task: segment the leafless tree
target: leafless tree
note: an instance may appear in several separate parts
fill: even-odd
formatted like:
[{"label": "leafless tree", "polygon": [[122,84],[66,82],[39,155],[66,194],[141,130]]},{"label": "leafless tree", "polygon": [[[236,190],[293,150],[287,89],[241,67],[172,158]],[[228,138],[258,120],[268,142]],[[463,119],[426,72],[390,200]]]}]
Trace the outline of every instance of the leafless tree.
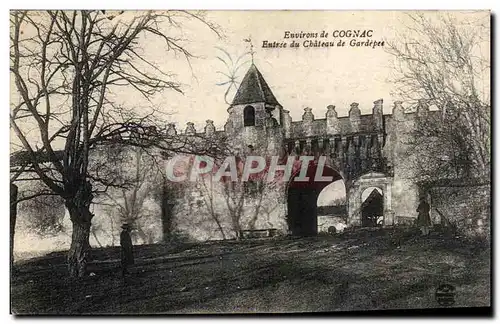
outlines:
[{"label": "leafless tree", "polygon": [[202,176],[197,179],[198,186],[202,196],[203,205],[206,209],[209,216],[215,223],[219,232],[224,240],[227,240],[227,236],[223,226],[224,220],[224,215],[219,211],[217,207],[220,204],[217,200],[217,192],[214,187],[214,184],[216,187],[220,183],[214,183],[213,177],[204,177]]},{"label": "leafless tree", "polygon": [[[41,195],[27,200],[23,200],[19,206],[19,210],[30,215],[27,221],[27,227],[38,235],[49,235],[56,234],[62,231],[63,228],[62,223],[65,212],[64,205],[64,201],[60,196],[52,195]],[[31,194],[35,195],[38,192],[43,191],[45,187],[43,183],[37,182],[39,183],[30,183],[30,187],[25,194]]]},{"label": "leafless tree", "polygon": [[18,192],[18,186],[14,184],[11,181],[10,186],[10,264],[11,270],[15,270],[13,269],[14,255],[14,242],[15,232],[17,217],[17,201],[16,203]]},{"label": "leafless tree", "polygon": [[227,209],[230,220],[231,227],[235,238],[238,240],[242,238],[241,236],[243,228],[242,225],[242,219],[244,215],[244,208],[245,196],[244,183],[238,182],[225,182],[223,186],[223,194],[225,205]]},{"label": "leafless tree", "polygon": [[142,224],[146,218],[152,218],[154,213],[148,205],[148,201],[159,195],[157,191],[161,190],[163,178],[161,159],[157,156],[151,153],[147,154],[142,148],[134,147],[124,148],[125,152],[120,152],[123,158],[122,163],[114,166],[118,168],[122,178],[128,178],[126,187],[112,188],[105,193],[98,204],[109,207],[109,212],[116,218],[114,222],[118,224],[127,223],[134,229],[132,233],[137,235],[144,242],[151,242],[150,238],[144,231]]},{"label": "leafless tree", "polygon": [[[409,145],[416,157],[415,164],[420,177],[426,179],[449,177],[472,177],[489,179],[490,169],[490,119],[490,41],[489,16],[479,16],[474,13],[449,13],[445,14],[427,13],[413,13],[408,15],[410,23],[404,28],[400,29],[400,34],[394,41],[388,43],[387,52],[393,55],[395,76],[391,81],[397,86],[396,95],[410,104],[419,107],[415,128],[411,133]],[[431,106],[436,106],[441,112],[426,111]],[[455,15],[461,15],[459,20]]]},{"label": "leafless tree", "polygon": [[121,89],[134,90],[147,101],[156,94],[166,90],[182,91],[173,77],[143,55],[142,47],[145,36],[152,36],[164,44],[167,50],[177,53],[189,60],[192,56],[179,36],[183,20],[195,20],[218,33],[217,28],[205,19],[202,13],[179,11],[157,11],[114,13],[102,11],[12,11],[10,17],[11,24],[10,69],[18,97],[13,99],[11,105],[10,124],[22,149],[21,154],[16,159],[18,167],[14,174],[29,171],[47,186],[46,193],[62,197],[69,212],[73,226],[71,246],[68,255],[68,267],[70,276],[83,276],[88,262],[90,225],[93,215],[89,209],[95,195],[113,186],[121,185],[117,179],[100,174],[101,168],[92,167],[91,151],[115,143],[146,148],[161,147],[167,155],[179,152],[204,153],[213,148],[204,142],[197,148],[188,138],[168,135],[158,110],[154,108],[139,110],[115,104],[116,93]]},{"label": "leafless tree", "polygon": [[236,182],[232,182],[225,179],[223,186],[222,194],[228,214],[230,218],[231,227],[234,235],[239,240],[243,230],[256,230],[256,224],[264,218],[268,219],[268,225],[270,225],[269,220],[270,215],[279,205],[279,192],[284,191],[278,187],[284,185],[279,176],[275,176],[273,181],[268,181],[267,177],[270,167],[270,160],[268,159],[264,168],[261,172],[255,174],[251,174],[248,181],[241,181],[242,172],[248,156],[255,155],[255,152],[250,152],[241,157],[237,162],[239,169],[238,175],[240,181]]},{"label": "leafless tree", "polygon": [[[223,165],[224,155],[215,160],[215,167],[212,174],[208,173],[198,176],[196,186],[193,190],[199,193],[201,199],[199,199],[199,207],[204,209],[208,215],[210,220],[214,222],[223,239],[230,237],[240,239],[243,230],[249,229],[250,230],[255,229],[256,222],[267,213],[267,217],[276,205],[267,206],[269,202],[266,198],[269,192],[265,177],[267,174],[267,168],[259,174],[251,174],[249,181],[242,181],[242,174],[246,159],[244,156],[240,156],[234,149],[227,149],[233,153],[227,155],[236,158],[237,176],[236,181],[228,176],[223,176],[219,181],[215,180],[216,174]],[[273,203],[277,203],[273,196]],[[224,146],[229,147],[229,143]]]},{"label": "leafless tree", "polygon": [[10,243],[11,261],[14,253],[14,241],[16,228],[18,209],[26,214],[30,215],[26,223],[28,229],[41,236],[60,233],[63,229],[62,222],[64,215],[64,201],[60,196],[52,194],[46,190],[46,186],[41,182],[37,180],[31,180],[32,175],[26,174],[22,176],[14,174],[15,180],[10,181],[10,188],[11,192],[10,197]]}]

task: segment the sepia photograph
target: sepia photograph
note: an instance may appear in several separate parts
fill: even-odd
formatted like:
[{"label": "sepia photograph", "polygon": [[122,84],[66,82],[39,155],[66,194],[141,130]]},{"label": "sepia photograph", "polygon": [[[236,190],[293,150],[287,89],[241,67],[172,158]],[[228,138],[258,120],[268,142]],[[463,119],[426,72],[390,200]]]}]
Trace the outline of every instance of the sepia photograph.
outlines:
[{"label": "sepia photograph", "polygon": [[298,314],[367,315],[465,314],[492,315],[491,158],[491,12],[487,10],[340,11],[328,10],[15,10],[9,10],[10,60],[10,313],[16,315]]}]

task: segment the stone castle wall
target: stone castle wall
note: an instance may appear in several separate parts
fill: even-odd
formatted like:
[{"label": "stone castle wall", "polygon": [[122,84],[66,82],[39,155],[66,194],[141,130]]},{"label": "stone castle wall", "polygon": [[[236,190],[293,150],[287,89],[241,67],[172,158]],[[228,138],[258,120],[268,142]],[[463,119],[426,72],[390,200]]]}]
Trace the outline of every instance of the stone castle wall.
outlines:
[{"label": "stone castle wall", "polygon": [[[365,187],[375,186],[381,189],[384,195],[384,205],[385,225],[396,225],[399,220],[416,217],[416,209],[418,202],[418,187],[413,180],[414,176],[412,168],[406,161],[411,158],[407,153],[406,141],[414,124],[415,113],[405,112],[401,102],[396,102],[391,115],[383,115],[383,99],[374,102],[372,114],[361,115],[358,103],[352,103],[348,116],[338,117],[334,106],[328,106],[324,119],[315,119],[312,109],[306,107],[301,121],[293,121],[286,110],[278,105],[273,115],[279,124],[266,123],[265,105],[251,104],[256,110],[256,126],[243,126],[242,112],[245,105],[240,105],[229,109],[229,116],[224,130],[216,130],[212,121],[208,120],[203,132],[198,132],[190,122],[183,133],[210,136],[224,136],[230,139],[231,144],[238,152],[244,152],[248,145],[254,146],[254,154],[276,154],[290,143],[300,142],[302,146],[307,145],[309,139],[337,140],[339,145],[347,145],[356,139],[361,143],[360,138],[366,139],[368,144],[372,136],[380,145],[380,151],[389,167],[386,173],[368,173],[357,175],[347,187],[348,203],[350,207],[349,225],[355,226],[360,224],[361,193]],[[173,210],[178,228],[193,238],[202,239],[222,239],[221,228],[226,238],[235,236],[231,215],[231,208],[228,204],[228,195],[222,188],[208,190],[198,183],[186,185]],[[266,188],[264,194],[251,197],[244,197],[240,221],[242,229],[257,228],[276,228],[285,233],[287,229],[286,222],[287,209],[286,198],[286,186],[275,188]],[[331,148],[323,153],[330,156],[335,149]],[[359,144],[356,148],[361,149],[363,144]]]},{"label": "stone castle wall", "polygon": [[[349,209],[348,226],[357,226],[360,222],[361,193],[368,187],[378,187],[383,191],[385,225],[390,226],[406,219],[413,220],[416,216],[416,211],[418,200],[418,187],[413,180],[414,175],[408,161],[411,159],[404,144],[414,124],[415,113],[406,113],[400,102],[396,102],[391,115],[381,115],[383,100],[376,100],[371,114],[365,115],[358,114],[358,105],[354,103],[348,116],[338,117],[334,106],[328,106],[325,113],[325,118],[316,119],[311,108],[305,109],[301,121],[293,121],[286,110],[278,108],[273,116],[280,123],[272,127],[263,120],[258,126],[243,127],[241,115],[230,114],[224,131],[216,129],[212,121],[208,120],[203,130],[195,129],[194,123],[187,123],[185,129],[177,130],[174,124],[169,124],[168,133],[174,133],[222,138],[226,137],[232,139],[232,145],[244,152],[247,145],[255,145],[256,154],[275,151],[288,143],[298,142],[306,147],[308,139],[325,139],[323,144],[327,146],[327,139],[334,138],[337,145],[346,145],[357,136],[361,138],[373,135],[378,140],[381,135],[381,152],[390,168],[389,172],[367,173],[359,175],[350,185],[346,186]],[[235,238],[236,234],[234,224],[235,206],[241,201],[241,212],[238,220],[242,229],[258,229],[275,228],[280,233],[287,233],[287,197],[286,186],[265,187],[262,192],[244,196],[242,200],[236,195],[229,196],[221,183],[212,185],[199,181],[195,183],[186,182],[175,186],[175,198],[170,210],[173,217],[172,227],[175,232],[186,236],[191,240],[211,240]],[[95,210],[96,214],[103,215],[95,218],[93,227],[97,229],[96,236],[103,245],[113,245],[118,243],[119,224],[109,225],[110,217],[105,217],[106,210]],[[152,242],[160,241],[162,234],[161,201],[151,202],[155,218],[143,218],[149,222],[144,225]],[[465,213],[451,210],[462,206],[464,200],[457,198],[456,203],[449,203],[441,209],[448,215],[461,216]],[[484,224],[483,228],[487,228],[486,218],[462,221],[470,226]],[[445,204],[448,194],[437,194],[433,207]],[[134,240],[136,244],[149,243],[143,240]],[[334,148],[324,153],[337,154]],[[92,246],[99,246],[97,242],[92,241]],[[238,119],[242,126],[237,129]]]},{"label": "stone castle wall", "polygon": [[447,226],[451,225],[442,223],[449,223],[457,228],[459,234],[471,237],[476,237],[489,238],[490,234],[491,203],[491,187],[487,184],[478,185],[458,186],[446,185],[436,186],[430,189],[431,203],[431,216],[434,224],[441,224]]}]

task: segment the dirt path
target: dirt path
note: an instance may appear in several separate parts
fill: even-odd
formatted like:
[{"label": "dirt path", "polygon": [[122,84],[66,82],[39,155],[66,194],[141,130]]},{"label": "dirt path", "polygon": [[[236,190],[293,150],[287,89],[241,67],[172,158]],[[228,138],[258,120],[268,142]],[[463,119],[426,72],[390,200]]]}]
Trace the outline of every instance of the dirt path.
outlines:
[{"label": "dirt path", "polygon": [[136,247],[136,263],[129,278],[124,282],[119,274],[119,252],[117,248],[93,250],[94,262],[88,267],[95,275],[79,281],[66,278],[65,254],[57,253],[18,264],[12,283],[11,296],[13,312],[18,314],[35,313],[67,314],[82,313],[101,314],[120,313],[289,312],[300,312],[439,307],[434,296],[436,288],[443,283],[452,284],[456,289],[455,306],[489,306],[490,252],[486,247],[436,235],[427,239],[411,235],[400,235],[392,230],[386,231],[349,233],[340,236],[293,239],[275,239],[234,242],[218,242],[180,246],[153,245]]}]

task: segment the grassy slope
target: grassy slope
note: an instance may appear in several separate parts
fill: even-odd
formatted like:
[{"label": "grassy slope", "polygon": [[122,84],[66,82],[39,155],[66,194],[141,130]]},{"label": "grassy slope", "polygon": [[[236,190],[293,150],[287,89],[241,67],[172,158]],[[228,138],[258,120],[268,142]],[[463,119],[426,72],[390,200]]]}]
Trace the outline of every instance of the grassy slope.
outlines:
[{"label": "grassy slope", "polygon": [[177,246],[155,245],[136,247],[136,263],[129,278],[125,281],[120,277],[118,248],[108,248],[93,251],[94,262],[88,268],[96,274],[81,281],[67,279],[63,253],[56,253],[17,264],[17,271],[12,280],[11,298],[13,313],[57,313],[61,314],[88,313],[96,314],[115,313],[282,312],[300,312],[439,307],[434,298],[435,288],[442,283],[451,283],[457,290],[455,306],[490,306],[490,252],[486,247],[435,234],[430,239],[391,230],[345,233],[340,236],[293,239],[253,240],[238,242],[218,242]]}]

